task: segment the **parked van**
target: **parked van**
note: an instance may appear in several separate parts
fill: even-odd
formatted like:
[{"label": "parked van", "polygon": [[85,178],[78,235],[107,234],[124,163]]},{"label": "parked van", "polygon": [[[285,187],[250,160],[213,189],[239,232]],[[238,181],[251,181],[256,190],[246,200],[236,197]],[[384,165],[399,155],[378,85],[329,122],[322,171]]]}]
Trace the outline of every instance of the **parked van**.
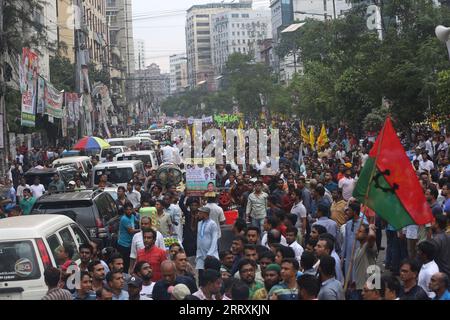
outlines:
[{"label": "parked van", "polygon": [[118,186],[122,186],[126,187],[127,183],[133,179],[133,173],[137,172],[145,176],[145,171],[143,161],[128,161],[112,162],[99,164],[93,168],[93,173],[92,178],[94,187],[97,187],[101,176],[105,174],[108,176],[108,182]]},{"label": "parked van", "polygon": [[119,145],[117,146],[111,146],[111,148],[106,149],[102,149],[102,150],[100,154],[100,162],[104,162],[107,160],[107,156],[110,154],[112,154],[114,158],[117,154],[125,152],[130,151],[129,147],[123,145]]},{"label": "parked van", "polygon": [[153,149],[155,146],[155,144],[150,137],[137,137],[136,135],[136,137],[107,139],[109,140],[106,141],[112,146],[126,146],[130,148],[134,148],[141,144],[142,143],[146,149]]},{"label": "parked van", "polygon": [[153,169],[157,170],[159,166],[158,158],[155,151],[147,150],[149,151],[134,151],[122,153],[117,155],[115,159],[117,161],[122,161],[139,160],[143,162],[145,166],[145,164],[150,163]]},{"label": "parked van", "polygon": [[86,174],[92,169],[92,165],[91,161],[89,157],[68,157],[66,158],[58,159],[53,162],[52,167],[54,168],[58,168],[64,166],[68,166],[66,165],[72,166],[76,169],[82,168],[84,173]]},{"label": "parked van", "polygon": [[32,215],[9,218],[0,220],[0,300],[39,300],[46,294],[48,289],[44,280],[44,271],[48,266],[58,267],[56,251],[63,243],[69,243],[74,249],[75,253],[71,260],[79,262],[79,256],[78,249],[81,244],[89,243],[89,238],[81,227],[68,217],[61,215]]}]

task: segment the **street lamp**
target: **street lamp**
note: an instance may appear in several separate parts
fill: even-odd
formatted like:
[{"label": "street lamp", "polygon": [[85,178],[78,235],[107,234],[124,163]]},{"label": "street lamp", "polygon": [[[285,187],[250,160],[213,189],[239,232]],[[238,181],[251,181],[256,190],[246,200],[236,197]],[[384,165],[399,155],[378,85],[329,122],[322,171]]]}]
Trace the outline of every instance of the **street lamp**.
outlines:
[{"label": "street lamp", "polygon": [[435,33],[437,37],[441,42],[446,43],[449,55],[449,59],[450,57],[450,28],[440,25],[436,27],[435,32]]}]

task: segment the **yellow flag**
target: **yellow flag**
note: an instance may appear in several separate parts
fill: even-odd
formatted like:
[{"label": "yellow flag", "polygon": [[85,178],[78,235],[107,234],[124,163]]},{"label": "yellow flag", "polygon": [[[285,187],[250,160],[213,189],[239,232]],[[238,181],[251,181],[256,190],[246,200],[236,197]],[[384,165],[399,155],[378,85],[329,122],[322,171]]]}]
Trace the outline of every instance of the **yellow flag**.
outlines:
[{"label": "yellow flag", "polygon": [[432,126],[432,130],[435,132],[440,132],[440,130],[439,123],[436,121],[435,121],[431,123]]},{"label": "yellow flag", "polygon": [[189,139],[190,135],[190,132],[189,127],[190,126],[186,125],[186,139]]},{"label": "yellow flag", "polygon": [[222,126],[221,131],[223,141],[226,141],[226,132],[224,126]]},{"label": "yellow flag", "polygon": [[327,142],[329,142],[325,126],[323,123],[322,127],[321,132],[317,140],[317,144],[319,148],[323,147]]},{"label": "yellow flag", "polygon": [[241,119],[239,124],[238,131],[239,142],[241,147],[243,147],[245,146],[245,142],[243,134],[244,126],[242,119]]},{"label": "yellow flag", "polygon": [[314,131],[314,127],[311,127],[309,137],[309,143],[312,149],[314,149],[315,145],[315,138]]},{"label": "yellow flag", "polygon": [[310,139],[306,129],[304,125],[304,123],[302,120],[301,125],[301,135],[303,142],[309,144]]}]

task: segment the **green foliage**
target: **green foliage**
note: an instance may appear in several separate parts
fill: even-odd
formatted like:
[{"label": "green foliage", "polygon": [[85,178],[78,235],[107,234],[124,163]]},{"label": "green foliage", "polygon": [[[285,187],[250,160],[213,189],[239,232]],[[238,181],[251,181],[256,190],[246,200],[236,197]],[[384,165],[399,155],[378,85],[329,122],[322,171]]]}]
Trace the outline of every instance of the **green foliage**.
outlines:
[{"label": "green foliage", "polygon": [[73,92],[75,89],[75,66],[71,63],[69,59],[58,54],[55,56],[50,58],[50,78],[52,85],[59,90],[64,90],[67,92]]}]

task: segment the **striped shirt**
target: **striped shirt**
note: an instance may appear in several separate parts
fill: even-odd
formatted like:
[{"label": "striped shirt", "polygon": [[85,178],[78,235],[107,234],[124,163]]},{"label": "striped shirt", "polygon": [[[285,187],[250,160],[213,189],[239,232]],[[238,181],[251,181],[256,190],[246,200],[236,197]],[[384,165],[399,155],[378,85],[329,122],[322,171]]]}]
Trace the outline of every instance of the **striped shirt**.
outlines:
[{"label": "striped shirt", "polygon": [[47,293],[41,300],[73,300],[73,297],[71,293],[67,290],[58,288],[53,288],[55,289],[50,289]]}]

